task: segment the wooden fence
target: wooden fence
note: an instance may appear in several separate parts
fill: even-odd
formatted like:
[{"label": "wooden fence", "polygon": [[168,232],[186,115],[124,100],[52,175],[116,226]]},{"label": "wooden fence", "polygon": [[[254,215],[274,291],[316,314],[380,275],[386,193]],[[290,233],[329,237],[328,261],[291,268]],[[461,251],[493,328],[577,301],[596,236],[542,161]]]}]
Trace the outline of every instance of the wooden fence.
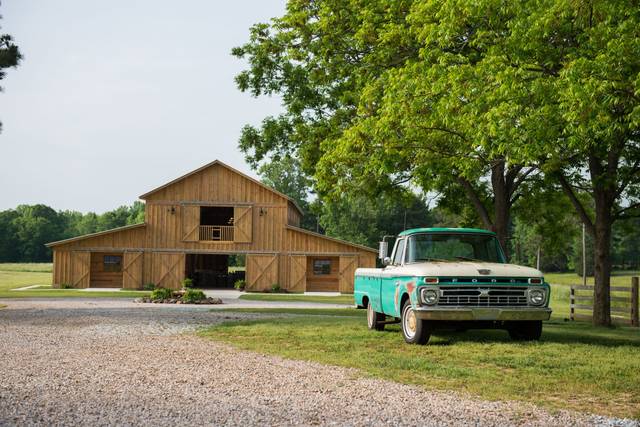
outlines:
[{"label": "wooden fence", "polygon": [[[611,305],[611,314],[612,322],[616,323],[629,324],[636,327],[640,327],[639,314],[639,277],[631,277],[631,287],[615,286],[610,286],[611,296],[610,298],[612,303],[617,303]],[[592,320],[593,298],[594,286],[571,285],[570,290],[570,320]],[[582,313],[576,313],[576,310],[592,312],[588,314]]]}]

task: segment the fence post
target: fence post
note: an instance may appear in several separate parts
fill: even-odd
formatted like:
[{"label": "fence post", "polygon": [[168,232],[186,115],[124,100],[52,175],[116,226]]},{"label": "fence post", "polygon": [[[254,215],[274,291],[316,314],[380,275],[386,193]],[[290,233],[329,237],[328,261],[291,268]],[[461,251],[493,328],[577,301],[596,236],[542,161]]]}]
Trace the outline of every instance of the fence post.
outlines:
[{"label": "fence post", "polygon": [[631,325],[636,327],[640,327],[639,314],[639,277],[635,276],[636,277],[632,277],[631,290],[631,311],[630,315],[631,321]]},{"label": "fence post", "polygon": [[573,321],[575,320],[574,315],[575,292],[574,285],[570,285],[570,320]]}]

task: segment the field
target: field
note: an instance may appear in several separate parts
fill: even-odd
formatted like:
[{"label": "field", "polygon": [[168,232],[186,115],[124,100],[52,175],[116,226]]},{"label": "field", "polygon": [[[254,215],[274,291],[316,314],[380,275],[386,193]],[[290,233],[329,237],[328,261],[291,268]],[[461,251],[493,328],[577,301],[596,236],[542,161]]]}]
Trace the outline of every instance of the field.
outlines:
[{"label": "field", "polygon": [[[6,263],[0,265],[0,298],[23,298],[46,297],[83,297],[87,298],[102,297],[124,297],[133,298],[149,294],[148,292],[140,291],[126,291],[96,292],[90,293],[80,290],[72,290],[52,289],[51,286],[52,265],[50,263],[36,264],[16,264]],[[19,291],[11,290],[18,288],[24,287],[38,285],[38,287],[33,289]]]}]

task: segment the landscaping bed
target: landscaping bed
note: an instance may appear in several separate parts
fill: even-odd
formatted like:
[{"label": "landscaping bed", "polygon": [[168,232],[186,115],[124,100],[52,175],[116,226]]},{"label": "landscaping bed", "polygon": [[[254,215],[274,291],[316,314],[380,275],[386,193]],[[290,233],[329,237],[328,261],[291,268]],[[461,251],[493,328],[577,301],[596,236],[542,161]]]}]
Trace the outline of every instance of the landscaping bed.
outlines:
[{"label": "landscaping bed", "polygon": [[216,304],[222,304],[222,300],[219,298],[208,297],[200,290],[187,287],[177,291],[164,288],[157,288],[153,290],[149,296],[146,296],[136,299],[135,302],[142,303],[175,304],[207,304],[211,305]]}]

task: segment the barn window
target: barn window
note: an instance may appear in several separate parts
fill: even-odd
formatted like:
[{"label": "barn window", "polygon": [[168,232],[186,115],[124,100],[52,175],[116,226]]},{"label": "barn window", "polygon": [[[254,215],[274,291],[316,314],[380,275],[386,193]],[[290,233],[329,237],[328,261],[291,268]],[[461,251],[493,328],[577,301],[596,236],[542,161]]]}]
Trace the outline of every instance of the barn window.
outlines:
[{"label": "barn window", "polygon": [[122,256],[108,255],[103,256],[103,271],[108,272],[122,272]]},{"label": "barn window", "polygon": [[313,271],[314,275],[330,275],[331,273],[331,260],[325,259],[317,259],[319,260],[314,260],[313,265]]}]

